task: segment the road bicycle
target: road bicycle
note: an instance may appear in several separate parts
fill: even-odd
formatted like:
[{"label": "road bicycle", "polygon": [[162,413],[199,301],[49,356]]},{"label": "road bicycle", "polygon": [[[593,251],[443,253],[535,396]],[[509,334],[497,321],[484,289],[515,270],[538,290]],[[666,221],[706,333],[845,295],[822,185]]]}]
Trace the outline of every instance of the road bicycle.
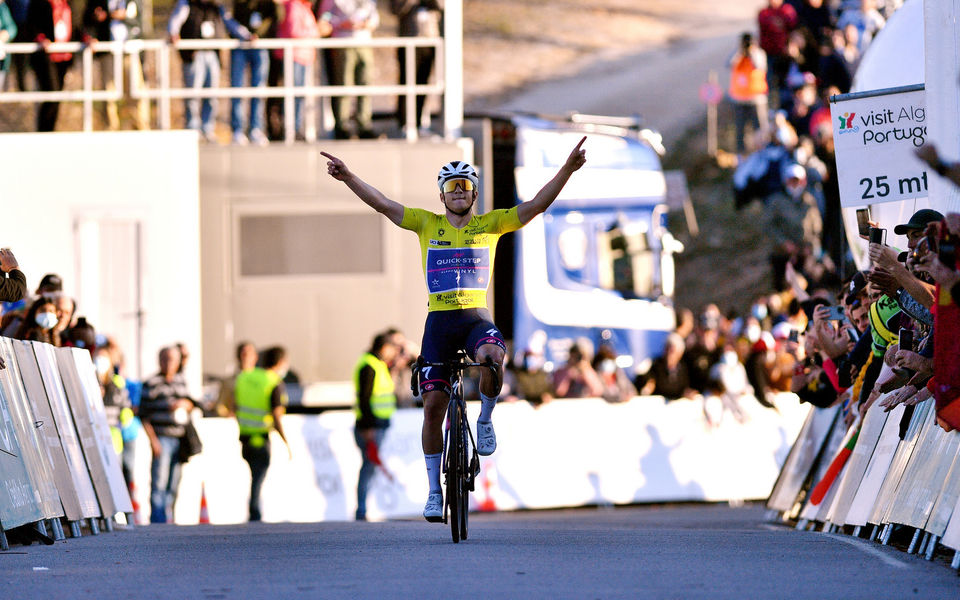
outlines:
[{"label": "road bicycle", "polygon": [[481,363],[469,361],[461,350],[453,360],[442,362],[428,362],[419,357],[414,372],[420,374],[420,367],[443,367],[449,370],[451,381],[451,391],[448,405],[442,457],[442,471],[445,476],[445,485],[446,489],[443,516],[443,523],[450,523],[453,542],[458,543],[461,539],[466,540],[468,535],[469,492],[474,490],[476,478],[480,472],[479,456],[473,434],[469,427],[463,388],[463,372],[474,367],[488,368],[493,376],[495,387],[499,387],[499,367],[491,361]]}]

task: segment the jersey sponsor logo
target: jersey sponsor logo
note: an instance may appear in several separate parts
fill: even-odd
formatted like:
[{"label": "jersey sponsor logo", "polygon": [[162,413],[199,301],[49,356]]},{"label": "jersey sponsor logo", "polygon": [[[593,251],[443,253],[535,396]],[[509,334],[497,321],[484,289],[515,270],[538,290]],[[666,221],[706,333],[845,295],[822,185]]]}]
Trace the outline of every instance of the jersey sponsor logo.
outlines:
[{"label": "jersey sponsor logo", "polygon": [[486,290],[489,281],[490,269],[490,251],[488,246],[477,248],[429,248],[427,255],[427,274],[426,278],[430,293],[454,292],[464,290]]},{"label": "jersey sponsor logo", "polygon": [[451,246],[452,242],[448,241],[440,240],[429,239],[429,244],[435,246]]}]

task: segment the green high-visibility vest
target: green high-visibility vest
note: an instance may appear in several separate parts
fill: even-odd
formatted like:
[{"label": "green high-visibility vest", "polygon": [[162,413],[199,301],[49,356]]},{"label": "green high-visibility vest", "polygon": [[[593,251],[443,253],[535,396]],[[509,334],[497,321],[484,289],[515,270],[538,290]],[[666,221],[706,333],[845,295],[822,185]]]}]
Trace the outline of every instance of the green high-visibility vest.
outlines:
[{"label": "green high-visibility vest", "polygon": [[271,409],[271,396],[274,390],[281,380],[278,374],[273,371],[260,368],[255,368],[249,371],[242,372],[237,376],[235,385],[236,415],[241,435],[267,434],[273,426],[274,420]]},{"label": "green high-visibility vest", "polygon": [[[389,419],[396,409],[395,386],[388,367],[386,363],[371,353],[364,353],[355,367],[353,378],[357,396],[359,395],[360,385],[359,378],[360,372],[365,366],[369,366],[373,369],[375,374],[373,388],[371,394],[370,403],[372,414],[379,419]],[[355,400],[355,413],[358,420],[362,417],[358,396]]]}]

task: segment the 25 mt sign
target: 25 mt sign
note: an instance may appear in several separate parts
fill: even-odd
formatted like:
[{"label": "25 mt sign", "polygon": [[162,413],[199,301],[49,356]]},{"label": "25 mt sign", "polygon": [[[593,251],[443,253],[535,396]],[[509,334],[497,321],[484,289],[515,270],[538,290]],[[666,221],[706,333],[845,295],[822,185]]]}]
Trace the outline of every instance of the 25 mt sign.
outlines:
[{"label": "25 mt sign", "polygon": [[892,181],[888,175],[861,178],[859,182],[862,192],[860,199],[866,201],[865,203],[885,202],[892,192],[904,197],[914,197],[926,194],[928,190],[927,172],[923,171],[919,176],[913,176],[901,177]]},{"label": "25 mt sign", "polygon": [[928,196],[928,177],[924,164],[915,155],[916,149],[924,145],[927,135],[927,125],[924,90],[922,85],[839,95],[831,97],[832,127],[842,207],[851,207],[920,198]]}]

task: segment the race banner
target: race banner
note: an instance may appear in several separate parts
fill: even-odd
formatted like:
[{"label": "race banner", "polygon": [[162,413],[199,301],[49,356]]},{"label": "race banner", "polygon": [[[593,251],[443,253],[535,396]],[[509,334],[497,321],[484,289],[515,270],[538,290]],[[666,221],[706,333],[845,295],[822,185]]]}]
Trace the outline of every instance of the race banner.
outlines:
[{"label": "race banner", "polygon": [[841,202],[843,207],[853,207],[927,197],[930,177],[925,164],[915,156],[915,151],[924,145],[928,135],[924,85],[920,84],[896,88],[831,96],[831,116]]}]

